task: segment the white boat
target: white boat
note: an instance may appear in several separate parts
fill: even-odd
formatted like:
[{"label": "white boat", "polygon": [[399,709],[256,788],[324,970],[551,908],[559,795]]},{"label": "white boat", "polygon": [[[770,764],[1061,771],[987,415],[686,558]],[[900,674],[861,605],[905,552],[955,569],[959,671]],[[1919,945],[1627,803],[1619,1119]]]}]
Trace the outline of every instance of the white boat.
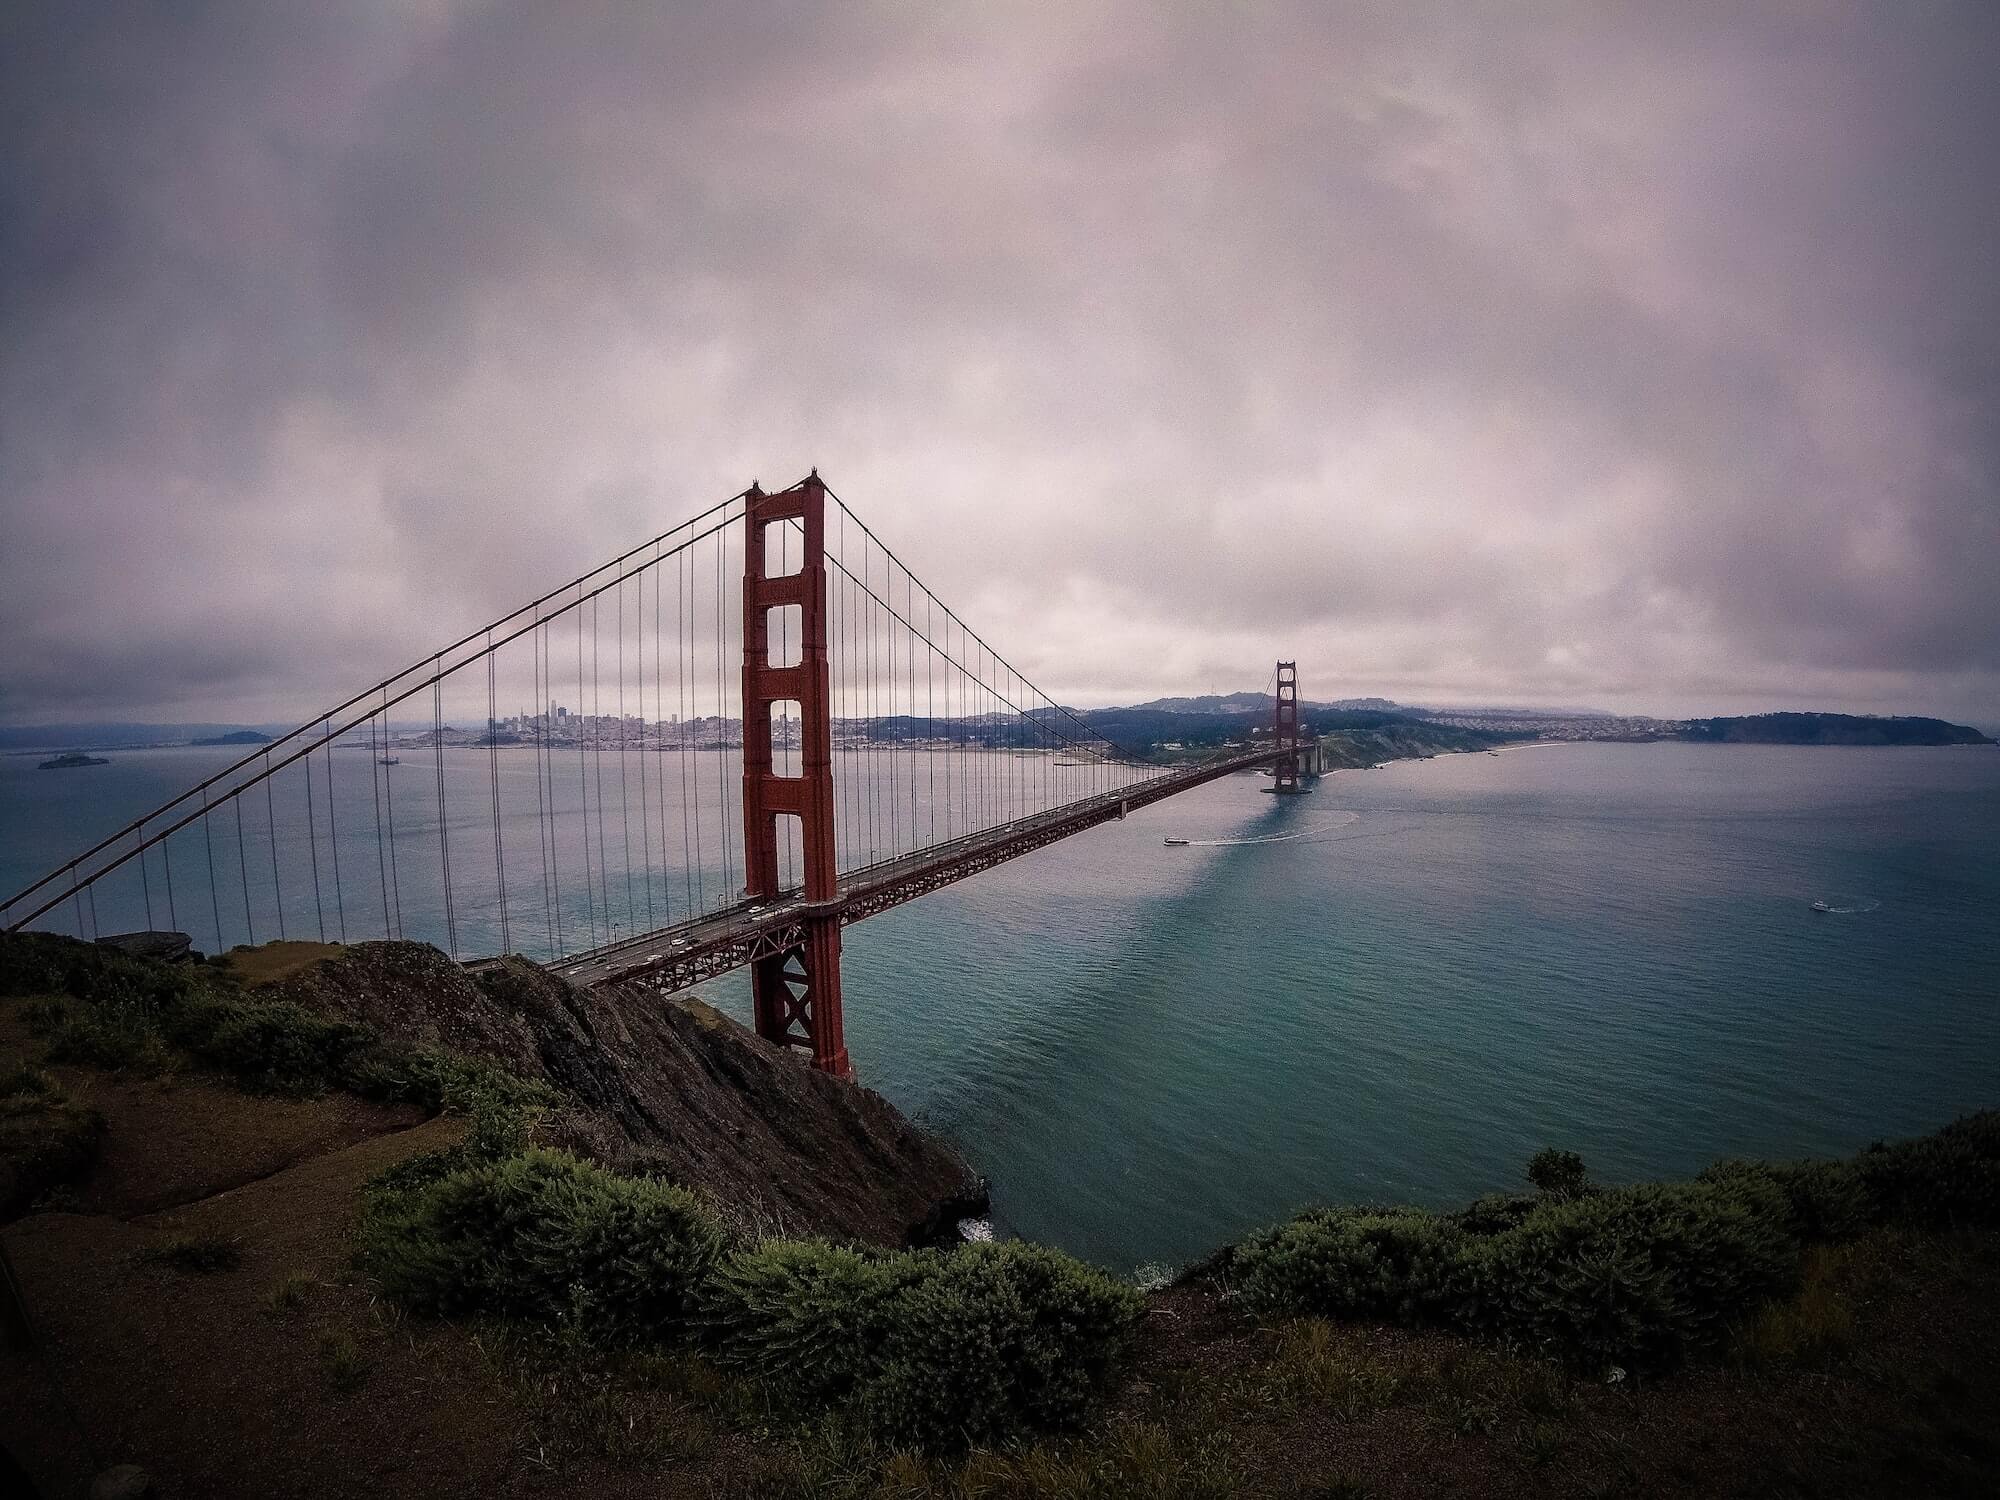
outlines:
[{"label": "white boat", "polygon": [[1815,900],[1811,905],[1810,910],[1816,913],[1830,913],[1834,910],[1828,903],[1823,900]]},{"label": "white boat", "polygon": [[1167,837],[1163,841],[1164,845],[1168,847],[1183,847],[1188,845],[1189,841],[1184,838]]}]

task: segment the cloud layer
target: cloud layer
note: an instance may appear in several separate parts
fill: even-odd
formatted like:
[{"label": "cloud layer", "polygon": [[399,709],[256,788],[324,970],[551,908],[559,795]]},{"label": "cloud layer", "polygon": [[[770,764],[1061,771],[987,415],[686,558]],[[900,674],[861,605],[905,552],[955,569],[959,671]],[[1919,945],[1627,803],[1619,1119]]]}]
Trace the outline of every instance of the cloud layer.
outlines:
[{"label": "cloud layer", "polygon": [[1278,653],[1300,658],[1311,695],[1582,702],[1665,711],[1811,704],[2000,718],[2000,172],[2000,12],[1985,4],[1465,6],[682,6],[440,2],[424,6],[15,6],[0,23],[0,503],[0,717],[297,717],[743,485],[819,468],[920,573],[1052,693],[1084,703],[1256,685]]}]

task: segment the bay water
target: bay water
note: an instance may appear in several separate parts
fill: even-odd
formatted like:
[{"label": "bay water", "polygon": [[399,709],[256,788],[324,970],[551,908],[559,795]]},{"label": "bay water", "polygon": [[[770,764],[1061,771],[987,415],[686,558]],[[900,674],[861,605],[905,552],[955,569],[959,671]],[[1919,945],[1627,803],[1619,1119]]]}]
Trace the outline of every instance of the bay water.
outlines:
[{"label": "bay water", "polygon": [[[1864,749],[1579,744],[1441,757],[1326,777],[1309,797],[1274,799],[1259,776],[1227,777],[849,928],[844,970],[848,1043],[863,1081],[957,1145],[992,1182],[1000,1225],[1123,1272],[1182,1263],[1311,1202],[1448,1204],[1518,1183],[1525,1158],[1544,1144],[1578,1150],[1603,1181],[1684,1174],[1721,1155],[1841,1154],[2000,1103],[2000,753],[1989,747]],[[0,884],[10,891],[228,761],[226,749],[115,751],[109,766],[42,774],[31,757],[0,757]],[[189,833],[176,835],[177,915],[203,948],[327,920],[296,883],[275,906],[246,876],[261,860],[254,803],[243,853],[204,851],[224,872],[216,900],[195,880]],[[424,870],[403,877],[411,936],[437,917]],[[747,986],[732,976],[703,993],[747,1022]],[[97,913],[102,930],[142,925],[136,879],[123,911]],[[350,830],[349,873],[375,846]],[[304,837],[277,813],[265,839]],[[368,779],[361,754],[338,775]]]}]

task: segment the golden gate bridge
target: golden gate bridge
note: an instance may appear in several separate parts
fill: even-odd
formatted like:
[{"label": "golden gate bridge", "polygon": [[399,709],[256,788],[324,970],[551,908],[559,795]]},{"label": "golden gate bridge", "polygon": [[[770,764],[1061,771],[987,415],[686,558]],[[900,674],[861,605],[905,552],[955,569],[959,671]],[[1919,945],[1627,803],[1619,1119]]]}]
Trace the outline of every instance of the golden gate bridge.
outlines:
[{"label": "golden gate bridge", "polygon": [[[924,585],[814,472],[775,494],[754,485],[248,752],[0,902],[0,928],[63,930],[88,941],[135,926],[214,937],[216,949],[273,938],[422,938],[466,962],[518,952],[583,985],[638,982],[668,992],[748,967],[757,1032],[847,1076],[839,975],[842,928],[968,876],[1227,774],[1268,766],[1276,794],[1305,791],[1317,766],[1300,733],[1296,664],[1277,663],[1268,739],[1190,763],[1159,765],[1118,746],[1032,684]],[[525,697],[533,712],[501,713]]]}]

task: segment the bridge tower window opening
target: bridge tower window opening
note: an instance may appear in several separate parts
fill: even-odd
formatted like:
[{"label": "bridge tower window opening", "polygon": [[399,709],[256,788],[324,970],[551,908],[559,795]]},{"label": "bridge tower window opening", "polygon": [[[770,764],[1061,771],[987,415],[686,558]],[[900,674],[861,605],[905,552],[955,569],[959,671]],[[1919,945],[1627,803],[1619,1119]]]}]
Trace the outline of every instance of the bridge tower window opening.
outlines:
[{"label": "bridge tower window opening", "polygon": [[803,655],[803,612],[799,605],[782,605],[771,610],[772,623],[769,628],[770,644],[767,664],[773,667],[795,667],[801,662]]}]

